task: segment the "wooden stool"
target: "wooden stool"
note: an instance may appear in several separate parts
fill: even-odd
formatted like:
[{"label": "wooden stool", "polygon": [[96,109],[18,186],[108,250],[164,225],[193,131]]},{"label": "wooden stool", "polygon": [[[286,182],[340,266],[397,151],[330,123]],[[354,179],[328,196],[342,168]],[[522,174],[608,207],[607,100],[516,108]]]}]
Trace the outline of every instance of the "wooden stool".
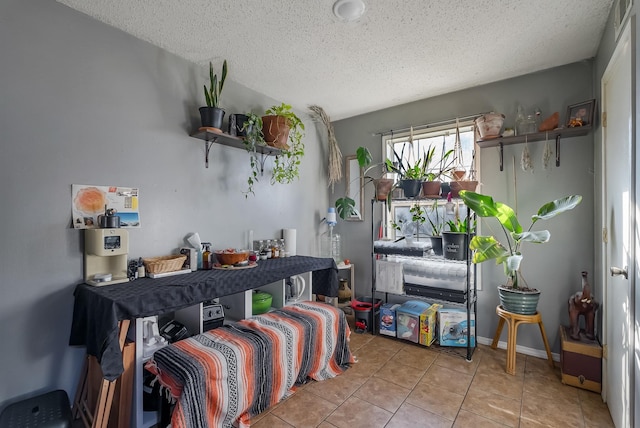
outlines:
[{"label": "wooden stool", "polygon": [[508,322],[507,356],[506,369],[507,374],[515,375],[516,357],[516,339],[518,326],[523,323],[538,323],[549,362],[552,368],[554,364],[541,316],[539,311],[532,315],[526,315],[518,314],[507,311],[501,306],[496,306],[496,312],[500,319],[491,347],[496,349],[505,321]]}]

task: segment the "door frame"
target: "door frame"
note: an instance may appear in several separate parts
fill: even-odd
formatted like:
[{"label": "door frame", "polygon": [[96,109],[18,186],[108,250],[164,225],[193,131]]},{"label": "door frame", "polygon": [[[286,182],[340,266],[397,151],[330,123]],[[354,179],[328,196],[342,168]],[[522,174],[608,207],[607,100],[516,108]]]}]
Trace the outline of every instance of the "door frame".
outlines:
[{"label": "door frame", "polygon": [[[639,272],[636,268],[636,247],[640,243],[636,237],[640,231],[637,221],[636,210],[637,202],[640,198],[637,192],[640,190],[636,184],[637,178],[637,172],[640,162],[636,148],[636,92],[636,33],[635,28],[636,20],[634,15],[622,31],[615,48],[602,76],[600,83],[601,95],[603,100],[600,106],[601,117],[603,118],[605,90],[603,83],[611,65],[621,53],[618,48],[627,40],[630,44],[631,66],[631,118],[630,147],[631,153],[629,166],[631,175],[630,184],[630,199],[629,222],[632,226],[630,230],[628,275],[629,279],[630,322],[628,372],[631,376],[629,387],[629,400],[630,406],[628,419],[633,427],[634,420],[640,420],[640,411],[635,404],[636,390],[640,385],[640,369],[634,363],[640,352],[635,339],[637,327],[637,319],[636,315],[640,309],[640,301],[636,300],[640,297],[636,292],[637,276]],[[603,300],[602,309],[602,336],[605,353],[609,344],[607,333],[607,308],[606,289],[605,285],[608,281],[610,262],[608,258],[607,243],[603,233],[607,228],[607,209],[605,196],[606,188],[606,151],[605,128],[601,127],[601,178],[600,189],[601,227],[602,235],[600,241],[601,254],[600,267]],[[604,401],[608,401],[607,378],[609,377],[603,360],[602,387],[602,397]]]}]

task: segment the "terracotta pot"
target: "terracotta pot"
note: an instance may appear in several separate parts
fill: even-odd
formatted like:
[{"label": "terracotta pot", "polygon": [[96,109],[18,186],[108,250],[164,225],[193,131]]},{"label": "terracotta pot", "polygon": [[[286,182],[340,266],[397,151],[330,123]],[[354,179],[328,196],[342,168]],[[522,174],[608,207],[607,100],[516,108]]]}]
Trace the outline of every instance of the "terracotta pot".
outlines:
[{"label": "terracotta pot", "polygon": [[393,179],[380,178],[382,179],[375,179],[374,184],[376,191],[376,200],[381,201],[386,201],[389,193],[394,183]]},{"label": "terracotta pot", "polygon": [[263,123],[263,133],[266,144],[273,147],[284,149],[289,149],[289,145],[287,144],[290,128],[287,119],[282,116],[271,115],[262,117]]},{"label": "terracotta pot", "polygon": [[422,183],[422,196],[429,198],[439,198],[441,187],[441,181],[427,181]]},{"label": "terracotta pot", "polygon": [[459,197],[459,191],[462,190],[475,191],[479,181],[450,181],[451,195],[454,199],[455,198]]}]

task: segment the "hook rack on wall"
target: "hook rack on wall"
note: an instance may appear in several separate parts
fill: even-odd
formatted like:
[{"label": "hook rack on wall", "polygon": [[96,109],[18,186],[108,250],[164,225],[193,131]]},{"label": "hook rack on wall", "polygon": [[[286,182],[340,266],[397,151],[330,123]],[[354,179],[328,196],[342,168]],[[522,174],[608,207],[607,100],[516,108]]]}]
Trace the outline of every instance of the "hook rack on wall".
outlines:
[{"label": "hook rack on wall", "polygon": [[547,137],[555,138],[556,144],[556,167],[560,167],[560,142],[561,138],[567,138],[587,135],[592,129],[591,125],[579,127],[558,129],[551,131],[547,131],[516,136],[504,137],[499,137],[491,139],[477,141],[479,148],[492,147],[499,147],[499,163],[500,171],[503,171],[503,150],[505,145],[519,144],[527,142],[532,143],[530,142],[546,141]]}]

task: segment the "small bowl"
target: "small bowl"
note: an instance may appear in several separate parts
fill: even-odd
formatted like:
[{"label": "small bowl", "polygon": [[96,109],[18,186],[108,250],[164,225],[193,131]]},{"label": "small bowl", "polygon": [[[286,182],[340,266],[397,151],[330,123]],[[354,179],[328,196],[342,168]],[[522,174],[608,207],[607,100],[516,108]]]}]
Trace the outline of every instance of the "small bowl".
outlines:
[{"label": "small bowl", "polygon": [[249,254],[249,250],[239,250],[228,249],[224,250],[216,250],[214,253],[218,262],[222,265],[234,265],[248,260]]}]

